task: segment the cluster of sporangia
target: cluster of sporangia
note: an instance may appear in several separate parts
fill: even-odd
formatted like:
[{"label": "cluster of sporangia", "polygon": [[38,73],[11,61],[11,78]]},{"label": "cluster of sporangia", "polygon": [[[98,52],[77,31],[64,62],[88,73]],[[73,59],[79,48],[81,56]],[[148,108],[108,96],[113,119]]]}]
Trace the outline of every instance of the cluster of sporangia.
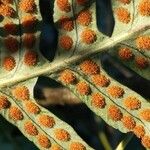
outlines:
[{"label": "cluster of sporangia", "polygon": [[[14,69],[16,66],[16,62],[15,57],[13,57],[19,50],[20,48],[24,49],[21,51],[25,51],[23,59],[23,62],[25,66],[32,66],[36,65],[38,56],[36,52],[34,51],[33,50],[34,47],[36,42],[36,38],[34,34],[35,24],[36,26],[37,19],[35,15],[36,11],[36,5],[34,1],[35,0],[20,0],[19,4],[18,5],[20,13],[22,13],[21,24],[22,25],[20,25],[13,21],[18,18],[16,10],[13,9],[14,4],[15,5],[13,0],[0,0],[0,16],[3,16],[3,19],[1,23],[3,24],[4,34],[5,38],[3,44],[4,42],[4,47],[6,47],[7,51],[6,55],[3,59],[2,65],[3,67],[6,71],[10,71]],[[19,40],[17,34],[22,34],[23,32],[23,36]],[[20,29],[21,27],[21,31]]]},{"label": "cluster of sporangia", "polygon": [[[127,47],[121,47],[118,52],[119,57],[123,60],[126,61],[133,61],[139,69],[144,69],[149,67],[149,64],[148,59],[142,56],[134,56],[134,55],[131,49]],[[140,35],[142,36],[138,36],[135,41],[135,44],[138,49],[143,52],[150,51],[150,36],[148,35]],[[132,19],[131,16],[131,15],[128,9],[123,7],[120,7],[116,9],[115,12],[117,19],[124,24],[126,24],[130,23]],[[150,17],[150,1],[148,0],[141,0],[141,1],[137,7],[139,8],[137,8],[139,15],[140,15],[144,17]],[[130,4],[132,0],[118,0],[121,2],[125,5],[126,5]]]},{"label": "cluster of sporangia", "polygon": [[37,126],[40,126],[40,128],[44,128],[48,129],[53,130],[55,138],[56,139],[62,142],[66,142],[71,141],[71,142],[68,149],[71,150],[86,150],[85,146],[79,142],[77,141],[73,141],[73,139],[71,139],[71,136],[68,131],[60,127],[59,128],[55,128],[56,121],[55,121],[54,117],[50,116],[40,109],[38,105],[36,105],[36,103],[30,99],[30,95],[29,90],[26,86],[22,85],[20,85],[15,87],[14,87],[11,92],[13,97],[20,103],[22,103],[25,112],[29,115],[34,115],[36,120],[37,124],[35,124],[30,120],[24,119],[26,118],[19,107],[14,104],[11,104],[11,103],[7,97],[3,95],[0,95],[0,110],[4,110],[7,111],[7,112],[9,119],[15,121],[13,122],[17,122],[22,121],[22,127],[21,127],[26,135],[33,137],[36,139],[36,144],[37,142],[41,149],[43,148],[51,150],[62,150],[62,149],[59,145],[55,144],[51,144],[50,140],[46,134],[48,133],[42,133],[38,130]]},{"label": "cluster of sporangia", "polygon": [[[144,120],[148,122],[150,122],[150,110],[149,108],[145,108],[141,109],[142,104],[139,98],[131,95],[125,96],[124,97],[125,91],[121,86],[111,84],[111,80],[101,73],[99,67],[94,61],[90,60],[85,60],[79,65],[79,69],[87,76],[89,77],[91,81],[96,87],[101,88],[106,88],[108,95],[114,99],[118,100],[118,99],[122,100],[123,104],[122,105],[127,109],[131,111],[138,110],[139,112],[139,117]],[[68,85],[72,84],[80,96],[88,96],[89,101],[91,101],[91,105],[97,109],[102,110],[100,109],[105,109],[105,106],[110,104],[106,104],[105,98],[103,94],[98,93],[94,93],[87,82],[83,81],[77,77],[74,72],[68,69],[61,72],[60,75],[59,79],[63,84]],[[124,127],[130,131],[133,131],[136,136],[142,139],[142,143],[145,147],[150,148],[150,136],[145,134],[145,131],[144,126],[140,125],[136,122],[132,116],[128,115],[124,115],[123,113],[117,105],[111,105],[106,108],[107,116],[113,121],[118,122],[116,121],[121,121]]]},{"label": "cluster of sporangia", "polygon": [[[67,32],[71,32],[75,28],[74,25],[75,21],[77,23],[75,24],[81,25],[79,26],[85,27],[81,32],[79,36],[81,38],[80,41],[81,42],[83,42],[85,44],[91,44],[95,42],[97,38],[96,35],[95,31],[88,27],[90,24],[92,20],[92,11],[91,13],[88,9],[80,11],[76,18],[74,19],[70,18],[66,15],[72,11],[71,8],[71,6],[68,0],[56,0],[56,3],[58,7],[63,13],[63,14],[67,14],[61,17],[58,22],[59,22],[60,28]],[[71,49],[76,42],[75,40],[74,42],[70,35],[64,34],[66,35],[62,35],[59,39],[59,44],[61,48],[68,51],[68,50],[72,50]],[[82,6],[83,6],[89,1],[87,0],[76,0],[76,4],[81,7]]]}]

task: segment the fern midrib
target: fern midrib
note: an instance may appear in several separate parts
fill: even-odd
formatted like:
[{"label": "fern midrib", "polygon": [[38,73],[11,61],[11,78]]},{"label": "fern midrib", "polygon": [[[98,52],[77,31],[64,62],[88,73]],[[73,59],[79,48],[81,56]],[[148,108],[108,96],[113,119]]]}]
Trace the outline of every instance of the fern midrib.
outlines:
[{"label": "fern midrib", "polygon": [[41,75],[49,75],[54,73],[60,70],[68,65],[70,65],[83,59],[87,57],[90,57],[100,52],[106,51],[108,49],[115,46],[117,44],[124,40],[128,39],[135,34],[140,31],[142,31],[150,28],[150,24],[143,26],[140,28],[133,31],[132,29],[132,31],[119,36],[118,38],[118,36],[114,38],[114,37],[111,38],[102,45],[99,49],[88,51],[84,51],[75,56],[72,57],[65,61],[57,63],[51,63],[49,66],[45,67],[44,68],[32,73],[32,74],[24,76],[12,78],[11,80],[5,80],[1,81],[0,88],[3,87],[5,87],[13,84],[19,82],[27,80]]},{"label": "fern midrib", "polygon": [[[139,119],[139,123],[140,121],[143,125],[144,123],[144,125],[147,129],[150,133],[150,129],[146,127],[148,126],[141,120],[137,117],[135,116],[123,107],[120,105],[116,103],[115,102],[114,100],[109,97],[107,96],[109,95],[107,95],[98,88],[89,80],[87,79],[89,78],[83,78],[83,75],[75,70],[70,68],[70,70],[71,70],[76,73],[83,79],[91,85],[101,93],[104,95],[106,96],[104,97],[108,97],[106,98],[110,99],[110,101],[122,109],[133,117],[137,119],[138,121]],[[102,72],[102,69],[101,70]],[[104,71],[103,70],[103,72],[104,72]]]},{"label": "fern midrib", "polygon": [[[22,110],[22,108],[19,103],[19,102],[16,101],[18,100],[14,100],[14,98],[10,95],[9,95],[1,90],[0,91],[0,92],[7,96],[8,97],[13,100],[13,101],[22,111],[29,119],[30,121],[31,119],[33,123],[43,132],[51,139],[53,139],[53,141],[55,141],[59,146],[65,150],[68,150],[66,149],[59,144],[55,139],[48,134],[47,133],[47,132],[40,127],[30,116],[26,111],[25,112],[23,108]],[[16,126],[18,125],[13,124]]]}]

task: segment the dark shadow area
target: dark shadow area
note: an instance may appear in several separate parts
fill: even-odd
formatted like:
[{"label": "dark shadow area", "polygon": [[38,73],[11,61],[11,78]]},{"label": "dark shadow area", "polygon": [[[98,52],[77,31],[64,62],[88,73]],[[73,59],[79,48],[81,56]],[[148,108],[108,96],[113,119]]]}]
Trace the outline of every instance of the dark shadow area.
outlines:
[{"label": "dark shadow area", "polygon": [[55,27],[53,19],[53,8],[54,6],[53,1],[49,0],[40,0],[40,9],[43,21],[42,26],[40,40],[40,50],[43,56],[50,61],[52,61],[54,58],[56,52],[58,39],[58,33]]},{"label": "dark shadow area", "polygon": [[96,14],[97,22],[97,26],[99,30],[100,31],[104,34],[108,36],[111,36],[114,28],[115,23],[112,10],[111,0],[96,0]]}]

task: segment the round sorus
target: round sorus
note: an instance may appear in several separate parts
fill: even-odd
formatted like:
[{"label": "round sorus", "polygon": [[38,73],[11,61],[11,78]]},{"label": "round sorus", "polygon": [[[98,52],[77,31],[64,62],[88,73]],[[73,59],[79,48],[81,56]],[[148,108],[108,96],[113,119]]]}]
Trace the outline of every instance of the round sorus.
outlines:
[{"label": "round sorus", "polygon": [[8,56],[4,58],[3,62],[3,66],[5,70],[10,71],[14,69],[16,65],[16,63],[15,59],[11,56]]},{"label": "round sorus", "polygon": [[81,34],[81,41],[86,44],[91,44],[95,42],[97,38],[96,35],[95,31],[94,31],[91,29],[85,29]]},{"label": "round sorus", "polygon": [[50,150],[62,150],[62,148],[58,145],[56,144],[52,144]]},{"label": "round sorus", "polygon": [[145,120],[149,122],[150,122],[150,109],[146,108],[148,109],[143,109],[140,113],[140,117]]},{"label": "round sorus", "polygon": [[72,9],[71,8],[70,4],[68,0],[57,0],[56,3],[58,7],[61,11],[68,12]]},{"label": "round sorus", "polygon": [[61,48],[63,48],[65,50],[70,50],[72,48],[73,42],[73,41],[71,37],[67,35],[64,35],[60,37],[59,41]]},{"label": "round sorus", "polygon": [[139,138],[142,138],[144,136],[145,132],[144,127],[141,125],[137,125],[133,130],[134,134]]},{"label": "round sorus", "polygon": [[33,0],[21,0],[19,4],[19,6],[20,10],[25,12],[28,13],[33,13],[36,9],[35,1]]},{"label": "round sorus", "polygon": [[59,80],[65,84],[71,84],[75,82],[76,78],[72,71],[67,69],[68,70],[63,70],[65,71],[61,72],[60,77],[59,79],[61,79]]},{"label": "round sorus", "polygon": [[92,81],[95,85],[99,86],[104,87],[108,86],[110,82],[111,81],[107,78],[106,77],[105,75],[97,74],[98,75],[93,75],[92,77]]},{"label": "round sorus", "polygon": [[24,124],[24,129],[26,133],[32,136],[34,136],[38,135],[38,130],[37,129],[31,121],[26,121]]},{"label": "round sorus", "polygon": [[70,145],[70,146],[69,150],[86,150],[86,148],[82,143],[78,142],[72,142]]},{"label": "round sorus", "polygon": [[40,108],[33,102],[29,101],[26,101],[24,102],[25,108],[26,109],[28,113],[37,114],[40,112]]},{"label": "round sorus", "polygon": [[83,10],[85,11],[81,11],[78,16],[77,19],[77,21],[80,25],[87,26],[91,23],[92,19],[92,16],[90,11],[88,10]]},{"label": "round sorus", "polygon": [[149,148],[150,148],[150,136],[145,135],[142,139],[142,143],[144,147]]},{"label": "round sorus", "polygon": [[79,66],[80,68],[83,72],[84,73],[88,75],[91,75],[96,74],[100,72],[99,66],[93,61],[89,59],[90,60],[86,60],[82,62]]},{"label": "round sorus", "polygon": [[147,59],[142,56],[138,56],[136,57],[135,58],[135,62],[137,67],[141,69],[144,69],[148,67],[149,65],[148,59]]},{"label": "round sorus", "polygon": [[120,121],[122,119],[123,115],[119,108],[114,105],[110,105],[108,109],[108,117],[109,117],[114,121]]},{"label": "round sorus", "polygon": [[76,0],[78,5],[83,5],[83,6],[89,1],[87,0]]},{"label": "round sorus", "polygon": [[38,60],[38,55],[35,51],[27,50],[24,56],[24,64],[27,66],[35,66],[37,64]]},{"label": "round sorus", "polygon": [[7,97],[0,95],[0,110],[3,109],[5,109],[9,107],[10,106],[10,102],[8,101]]},{"label": "round sorus", "polygon": [[96,107],[97,108],[104,108],[106,104],[105,102],[105,98],[100,94],[98,93],[94,93],[93,95],[92,93],[91,100],[92,106]]},{"label": "round sorus", "polygon": [[127,108],[131,110],[133,110],[141,108],[141,104],[140,100],[133,96],[130,96],[126,98],[126,100],[125,98],[123,102],[126,107]]},{"label": "round sorus", "polygon": [[27,30],[29,30],[29,31],[34,29],[36,25],[37,19],[35,16],[31,15],[27,15],[25,16],[24,16],[21,22],[22,22],[22,26]]},{"label": "round sorus", "polygon": [[131,19],[129,11],[125,8],[121,7],[117,8],[116,8],[115,12],[118,20],[121,22],[126,24],[130,22]]},{"label": "round sorus", "polygon": [[30,95],[29,93],[29,89],[25,86],[19,85],[21,86],[16,86],[12,91],[12,95],[18,100],[28,100]]},{"label": "round sorus", "polygon": [[129,4],[131,1],[132,0],[118,0],[124,4]]},{"label": "round sorus", "polygon": [[14,9],[7,5],[0,5],[0,14],[5,17],[13,17],[15,13],[15,11],[13,10]]},{"label": "round sorus", "polygon": [[132,130],[133,130],[136,125],[136,123],[134,119],[130,116],[123,116],[123,118],[121,120],[123,124],[127,129]]},{"label": "round sorus", "polygon": [[69,17],[63,16],[59,21],[60,27],[65,30],[68,31],[72,31],[74,29],[74,25],[73,22]]},{"label": "round sorus", "polygon": [[43,125],[45,127],[51,128],[55,125],[55,121],[54,118],[47,115],[39,115],[38,119],[38,123],[39,121],[40,125]]},{"label": "round sorus", "polygon": [[109,95],[110,95],[114,98],[119,98],[123,96],[124,92],[124,91],[121,87],[117,86],[112,86],[108,87],[107,91]]},{"label": "round sorus", "polygon": [[141,1],[138,6],[138,12],[143,16],[150,16],[150,1],[148,0],[141,0]]},{"label": "round sorus", "polygon": [[23,37],[23,45],[27,48],[33,48],[35,44],[36,38],[34,34],[25,34]]},{"label": "round sorus", "polygon": [[42,134],[38,134],[37,139],[38,142],[41,147],[45,148],[49,148],[51,145],[51,143],[47,136],[46,136]]},{"label": "round sorus", "polygon": [[80,81],[76,86],[76,88],[79,93],[79,94],[84,95],[88,95],[91,91],[89,85],[85,82],[84,81]]},{"label": "round sorus", "polygon": [[16,34],[17,32],[17,28],[16,24],[15,24],[11,22],[7,22],[4,26],[4,28],[7,34]]},{"label": "round sorus", "polygon": [[146,36],[139,36],[136,40],[136,45],[139,49],[150,50],[150,36],[144,35]]},{"label": "round sorus", "polygon": [[4,43],[6,47],[9,51],[13,53],[17,51],[18,51],[19,45],[18,40],[15,38],[10,36],[8,37],[4,40]]},{"label": "round sorus", "polygon": [[1,2],[3,2],[5,4],[10,4],[14,1],[12,0],[1,0]]},{"label": "round sorus", "polygon": [[12,106],[9,108],[9,116],[12,120],[16,121],[21,120],[23,119],[23,115],[21,111],[18,107]]},{"label": "round sorus", "polygon": [[62,129],[55,129],[54,133],[56,138],[57,139],[61,141],[69,141],[70,139],[70,135],[66,130]]},{"label": "round sorus", "polygon": [[133,54],[131,50],[128,48],[120,48],[118,52],[119,57],[123,60],[131,60],[133,58]]}]

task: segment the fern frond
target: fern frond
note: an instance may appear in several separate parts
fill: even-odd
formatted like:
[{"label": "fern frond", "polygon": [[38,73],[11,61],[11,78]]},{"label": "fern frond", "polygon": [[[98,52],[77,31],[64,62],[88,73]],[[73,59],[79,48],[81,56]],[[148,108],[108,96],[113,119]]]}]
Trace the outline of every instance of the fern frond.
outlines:
[{"label": "fern frond", "polygon": [[85,60],[79,64],[77,63],[76,65],[70,66],[63,71],[50,76],[54,79],[60,82],[67,87],[81,100],[94,112],[102,118],[110,125],[124,133],[130,132],[131,131],[135,133],[137,137],[142,138],[143,145],[147,147],[146,143],[143,139],[148,136],[150,138],[149,114],[150,116],[150,104],[145,99],[135,92],[124,86],[119,83],[113,79],[103,70],[101,66],[99,57],[95,57],[89,60]]}]

